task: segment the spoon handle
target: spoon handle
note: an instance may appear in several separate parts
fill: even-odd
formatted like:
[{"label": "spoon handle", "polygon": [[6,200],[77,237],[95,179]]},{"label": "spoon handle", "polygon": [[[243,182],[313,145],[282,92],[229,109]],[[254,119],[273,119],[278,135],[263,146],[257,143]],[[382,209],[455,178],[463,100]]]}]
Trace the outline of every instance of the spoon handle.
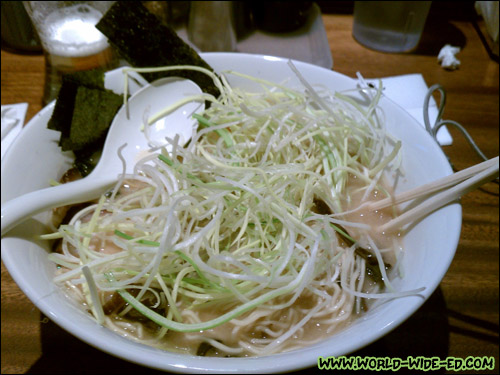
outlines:
[{"label": "spoon handle", "polygon": [[27,219],[37,214],[53,208],[59,207],[70,204],[80,203],[94,199],[101,195],[105,190],[116,183],[116,179],[97,180],[89,177],[64,184],[31,192],[15,198],[3,203],[1,209],[1,235],[2,237],[13,228]]}]

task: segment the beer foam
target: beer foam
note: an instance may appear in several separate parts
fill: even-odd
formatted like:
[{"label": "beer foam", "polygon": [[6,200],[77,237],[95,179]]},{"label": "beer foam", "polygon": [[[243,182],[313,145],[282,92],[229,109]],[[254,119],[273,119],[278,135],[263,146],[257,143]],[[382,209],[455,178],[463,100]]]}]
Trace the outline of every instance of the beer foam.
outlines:
[{"label": "beer foam", "polygon": [[98,53],[109,46],[106,38],[95,26],[102,16],[101,12],[86,5],[82,4],[60,9],[50,14],[45,21],[43,31],[47,38],[47,43],[46,48],[49,53],[61,56],[75,57],[91,55]]}]

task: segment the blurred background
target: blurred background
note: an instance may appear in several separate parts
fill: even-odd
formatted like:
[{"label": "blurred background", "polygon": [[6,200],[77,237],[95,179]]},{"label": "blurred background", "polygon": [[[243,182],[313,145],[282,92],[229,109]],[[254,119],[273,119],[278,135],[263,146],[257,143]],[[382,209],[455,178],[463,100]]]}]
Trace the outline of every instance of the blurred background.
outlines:
[{"label": "blurred background", "polygon": [[[321,14],[353,14],[355,1],[318,1],[314,2],[306,1],[277,1],[255,2],[243,1],[221,2],[179,1],[145,1],[144,4],[161,19],[175,29],[180,30],[182,37],[185,27],[189,33],[190,11],[204,3],[225,3],[226,7],[231,5],[233,14],[233,25],[237,44],[243,43],[257,32],[264,33],[269,36],[276,36],[293,33],[298,34],[310,31],[311,23],[317,15],[313,12],[318,9]],[[2,34],[2,49],[8,50],[20,53],[41,53],[41,47],[37,36],[24,9],[21,1],[6,1],[1,3],[2,20],[1,24]],[[484,19],[477,13],[477,3],[496,3],[496,40],[496,45],[486,38],[487,30],[485,25],[481,31],[485,34],[485,43],[490,43],[492,51],[498,56],[498,2],[452,1],[432,1],[426,25],[443,24],[451,20],[476,22]],[[238,50],[238,46],[232,45],[229,49]],[[442,32],[432,36],[439,38]]]}]

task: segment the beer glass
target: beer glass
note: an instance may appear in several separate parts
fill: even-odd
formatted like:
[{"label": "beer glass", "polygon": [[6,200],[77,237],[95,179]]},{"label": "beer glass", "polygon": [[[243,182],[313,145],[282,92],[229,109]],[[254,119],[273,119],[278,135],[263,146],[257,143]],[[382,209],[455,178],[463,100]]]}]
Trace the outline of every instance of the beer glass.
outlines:
[{"label": "beer glass", "polygon": [[110,46],[107,39],[95,26],[114,1],[23,1],[24,5],[39,35],[44,50],[46,62],[46,74],[44,94],[44,105],[56,98],[61,84],[62,75],[69,73],[96,68],[102,68],[108,71],[118,66],[118,60]]}]

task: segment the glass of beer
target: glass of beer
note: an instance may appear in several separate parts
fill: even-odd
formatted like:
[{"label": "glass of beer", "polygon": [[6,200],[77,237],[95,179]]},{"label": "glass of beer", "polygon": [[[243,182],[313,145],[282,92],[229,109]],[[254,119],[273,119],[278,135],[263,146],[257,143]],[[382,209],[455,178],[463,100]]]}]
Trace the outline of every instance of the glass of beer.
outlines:
[{"label": "glass of beer", "polygon": [[24,5],[39,35],[44,50],[46,62],[46,75],[44,93],[44,105],[56,99],[61,83],[62,75],[73,72],[98,68],[109,70],[118,66],[118,60],[109,44],[107,39],[95,26],[105,13],[112,5],[114,1],[23,1]]}]

